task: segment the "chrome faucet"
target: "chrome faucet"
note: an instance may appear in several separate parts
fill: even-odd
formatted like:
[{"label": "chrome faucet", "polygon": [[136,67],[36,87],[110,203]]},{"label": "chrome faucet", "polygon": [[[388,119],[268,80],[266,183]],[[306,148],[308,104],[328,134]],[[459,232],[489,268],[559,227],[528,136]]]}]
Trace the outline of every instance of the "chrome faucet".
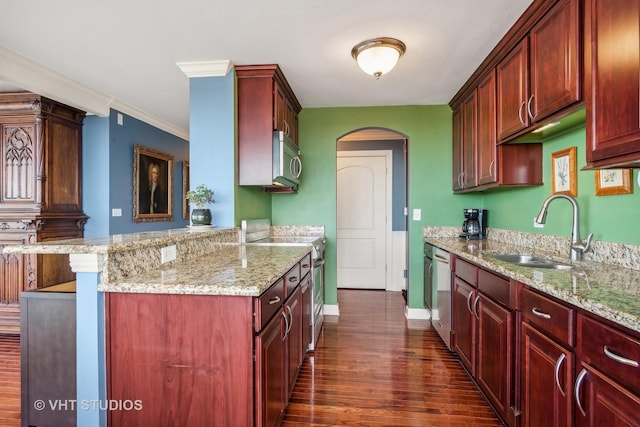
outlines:
[{"label": "chrome faucet", "polygon": [[563,194],[555,194],[546,198],[538,215],[536,216],[535,221],[538,224],[544,224],[546,221],[547,210],[549,203],[553,200],[560,198],[566,199],[571,203],[573,210],[573,220],[571,241],[570,250],[570,256],[572,261],[578,261],[582,259],[582,254],[589,250],[593,235],[591,232],[587,237],[586,242],[583,242],[580,237],[579,224],[579,208],[577,202],[573,197]]}]

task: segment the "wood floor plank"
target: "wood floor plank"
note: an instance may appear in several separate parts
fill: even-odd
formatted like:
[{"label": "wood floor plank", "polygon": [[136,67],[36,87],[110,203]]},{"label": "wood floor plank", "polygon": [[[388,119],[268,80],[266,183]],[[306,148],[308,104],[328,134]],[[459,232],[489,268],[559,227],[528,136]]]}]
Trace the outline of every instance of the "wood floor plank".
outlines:
[{"label": "wood floor plank", "polygon": [[501,423],[461,366],[455,354],[448,351],[428,321],[408,321],[404,315],[404,301],[400,293],[341,289],[337,292],[341,313],[339,317],[327,317],[316,350],[306,357],[284,416],[283,426],[421,426],[501,426]]},{"label": "wood floor plank", "polygon": [[0,426],[5,427],[18,427],[21,423],[21,398],[20,392],[21,388],[20,379],[20,339],[18,335],[8,335],[0,334]]}]

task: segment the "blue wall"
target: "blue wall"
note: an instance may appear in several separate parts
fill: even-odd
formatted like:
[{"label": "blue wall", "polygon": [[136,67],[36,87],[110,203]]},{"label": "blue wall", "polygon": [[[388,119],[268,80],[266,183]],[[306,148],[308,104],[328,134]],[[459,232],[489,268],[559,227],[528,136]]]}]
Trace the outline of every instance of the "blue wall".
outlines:
[{"label": "blue wall", "polygon": [[218,226],[235,226],[235,220],[235,127],[235,74],[231,72],[223,77],[210,77],[190,78],[190,137],[191,141],[190,166],[190,183],[192,188],[202,183],[214,190],[215,205],[210,206],[213,218],[213,223]]},{"label": "blue wall", "polygon": [[[85,228],[85,237],[92,237],[185,227],[190,222],[182,216],[182,162],[189,159],[189,145],[187,141],[127,115],[123,115],[123,125],[117,124],[118,112],[112,109],[109,117],[100,117],[90,116],[85,119],[83,130],[83,209],[90,218]],[[133,179],[134,145],[141,145],[173,156],[173,221],[143,222],[133,223]],[[116,208],[122,209],[122,217],[111,217],[111,210]]]}]

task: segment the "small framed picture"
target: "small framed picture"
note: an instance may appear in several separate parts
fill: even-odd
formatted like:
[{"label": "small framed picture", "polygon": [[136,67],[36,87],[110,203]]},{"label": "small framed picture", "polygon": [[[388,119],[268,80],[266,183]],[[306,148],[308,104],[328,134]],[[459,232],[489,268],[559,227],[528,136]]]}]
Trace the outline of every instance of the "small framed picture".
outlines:
[{"label": "small framed picture", "polygon": [[182,182],[183,186],[182,193],[183,207],[182,205],[183,215],[183,219],[190,219],[190,207],[188,199],[186,197],[187,192],[189,191],[190,185],[190,179],[189,175],[190,171],[189,166],[189,161],[183,161],[182,170],[183,176]]},{"label": "small framed picture", "polygon": [[630,194],[633,192],[632,171],[629,169],[605,169],[601,170],[596,170],[595,177],[596,196],[618,195],[623,194]]},{"label": "small framed picture", "polygon": [[137,145],[134,148],[133,195],[133,222],[168,221],[173,221],[173,213],[172,198],[173,190],[172,186],[173,156],[165,153]]},{"label": "small framed picture", "polygon": [[552,194],[564,194],[576,197],[577,195],[577,182],[576,159],[576,146],[552,153],[551,158],[552,188]]}]

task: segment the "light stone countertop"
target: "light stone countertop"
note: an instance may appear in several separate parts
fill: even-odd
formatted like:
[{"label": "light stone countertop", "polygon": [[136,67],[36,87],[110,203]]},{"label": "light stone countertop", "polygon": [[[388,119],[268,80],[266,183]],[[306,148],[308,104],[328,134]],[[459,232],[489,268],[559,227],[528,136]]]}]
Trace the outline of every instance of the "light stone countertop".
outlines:
[{"label": "light stone countertop", "polygon": [[468,241],[455,238],[425,236],[424,241],[487,269],[516,280],[573,305],[635,331],[640,332],[640,271],[623,267],[591,261],[573,262],[578,268],[571,270],[560,270],[520,266],[493,258],[490,254],[526,254],[542,256],[569,264],[571,260],[548,253],[499,241],[486,240],[482,241]]},{"label": "light stone countertop", "polygon": [[259,296],[307,254],[311,251],[311,247],[295,246],[254,246],[238,244],[231,244],[206,255],[182,262],[171,264],[123,279],[117,283],[100,285],[97,290],[107,292],[218,295],[251,296]]}]

